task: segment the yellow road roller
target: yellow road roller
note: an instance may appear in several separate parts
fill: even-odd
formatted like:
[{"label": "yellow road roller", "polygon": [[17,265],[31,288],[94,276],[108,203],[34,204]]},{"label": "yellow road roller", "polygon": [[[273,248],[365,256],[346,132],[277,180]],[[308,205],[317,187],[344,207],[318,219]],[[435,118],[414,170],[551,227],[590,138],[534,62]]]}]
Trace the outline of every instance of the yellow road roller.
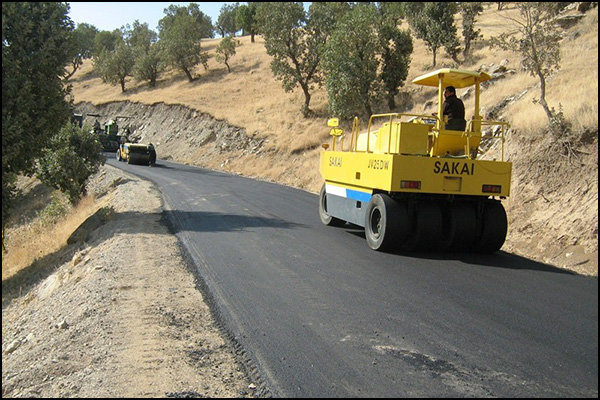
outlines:
[{"label": "yellow road roller", "polygon": [[[438,87],[438,109],[436,114],[425,115],[401,113],[375,114],[370,117],[366,132],[359,133],[359,121],[355,117],[350,135],[345,134],[336,118],[328,120],[332,142],[324,145],[320,157],[320,172],[325,182],[319,195],[319,213],[321,221],[326,225],[339,226],[349,223],[364,227],[367,244],[374,250],[421,251],[426,250],[494,252],[501,248],[505,240],[508,226],[506,213],[501,201],[510,194],[512,164],[504,159],[505,138],[509,125],[505,122],[483,120],[479,112],[480,84],[492,78],[487,73],[444,68],[415,78],[413,84]],[[465,122],[463,130],[446,129],[448,122],[443,113],[444,91],[449,86],[456,88],[474,87],[474,107],[472,119]],[[480,144],[487,140],[501,140],[501,160],[480,160]],[[484,126],[495,126],[496,135],[481,137]]]},{"label": "yellow road roller", "polygon": [[148,144],[132,143],[125,142],[120,144],[117,150],[116,157],[118,161],[125,161],[129,164],[135,163],[144,164],[151,166],[155,164],[156,160],[156,152],[152,143]]}]

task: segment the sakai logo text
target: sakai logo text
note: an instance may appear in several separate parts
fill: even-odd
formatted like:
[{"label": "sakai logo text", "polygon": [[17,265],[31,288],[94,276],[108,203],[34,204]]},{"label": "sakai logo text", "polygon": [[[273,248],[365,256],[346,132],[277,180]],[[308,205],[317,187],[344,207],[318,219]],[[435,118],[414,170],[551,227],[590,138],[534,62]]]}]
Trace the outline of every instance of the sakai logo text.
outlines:
[{"label": "sakai logo text", "polygon": [[381,170],[387,170],[389,166],[389,161],[373,159],[371,159],[368,164],[368,168],[370,169]]},{"label": "sakai logo text", "polygon": [[342,165],[342,158],[340,157],[330,156],[329,159],[329,166],[334,167],[341,167]]},{"label": "sakai logo text", "polygon": [[469,164],[465,163],[457,162],[447,162],[435,161],[433,172],[437,174],[441,174],[466,175],[474,175],[474,163]]}]

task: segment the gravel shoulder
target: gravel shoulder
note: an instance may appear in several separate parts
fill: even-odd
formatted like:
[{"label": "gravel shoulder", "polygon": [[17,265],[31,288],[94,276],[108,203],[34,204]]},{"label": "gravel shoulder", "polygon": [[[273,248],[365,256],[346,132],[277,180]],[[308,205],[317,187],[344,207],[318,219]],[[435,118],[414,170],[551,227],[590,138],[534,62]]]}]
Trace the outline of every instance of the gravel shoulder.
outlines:
[{"label": "gravel shoulder", "polygon": [[90,182],[88,189],[96,194],[99,210],[73,234],[69,259],[63,259],[53,272],[7,302],[3,292],[2,329],[2,397],[255,397],[257,390],[234,347],[216,322],[184,259],[176,237],[170,233],[162,218],[162,207],[160,193],[148,182],[106,165]]}]

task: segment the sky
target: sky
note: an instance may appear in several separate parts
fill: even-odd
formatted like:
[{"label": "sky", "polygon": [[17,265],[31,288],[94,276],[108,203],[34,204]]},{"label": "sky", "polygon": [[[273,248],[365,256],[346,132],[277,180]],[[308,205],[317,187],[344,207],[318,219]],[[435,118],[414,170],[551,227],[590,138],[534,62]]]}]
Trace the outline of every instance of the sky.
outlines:
[{"label": "sky", "polygon": [[[122,27],[127,24],[131,24],[137,19],[142,23],[146,22],[151,29],[157,31],[158,22],[164,15],[163,10],[171,4],[182,6],[187,6],[190,2],[69,2],[70,8],[69,15],[76,25],[83,22],[93,25],[99,30],[106,30],[111,31]],[[200,10],[209,16],[214,24],[217,20],[222,6],[229,3],[221,2],[196,2],[199,6]]]}]

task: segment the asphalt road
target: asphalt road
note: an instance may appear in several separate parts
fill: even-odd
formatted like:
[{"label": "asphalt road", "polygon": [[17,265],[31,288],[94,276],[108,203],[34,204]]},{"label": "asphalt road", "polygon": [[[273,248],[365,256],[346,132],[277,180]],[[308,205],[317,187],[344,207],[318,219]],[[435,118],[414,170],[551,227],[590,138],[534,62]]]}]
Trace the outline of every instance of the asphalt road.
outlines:
[{"label": "asphalt road", "polygon": [[492,255],[447,254],[395,254],[374,252],[368,248],[361,229],[349,227],[335,228],[323,226],[318,218],[318,196],[297,189],[159,160],[156,167],[128,165],[110,158],[108,163],[155,182],[164,196],[165,211],[215,301],[224,323],[254,362],[273,396],[281,397],[598,397],[598,279],[574,275],[553,267],[503,252]]}]

